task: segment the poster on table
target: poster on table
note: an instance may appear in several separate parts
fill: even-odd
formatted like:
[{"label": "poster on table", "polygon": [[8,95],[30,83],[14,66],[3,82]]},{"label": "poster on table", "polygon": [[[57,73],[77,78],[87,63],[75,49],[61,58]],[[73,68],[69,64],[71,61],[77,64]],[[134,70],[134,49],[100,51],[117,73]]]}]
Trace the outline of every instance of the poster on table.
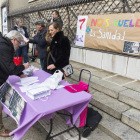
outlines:
[{"label": "poster on table", "polygon": [[2,26],[3,30],[2,28],[3,32],[3,36],[4,35],[8,33],[7,22],[7,8],[5,7],[3,8],[2,9]]},{"label": "poster on table", "polygon": [[22,113],[26,104],[26,102],[14,88],[7,82],[5,82],[0,88],[0,94],[1,102],[10,112],[13,117],[17,123],[18,124],[20,120]]},{"label": "poster on table", "polygon": [[[124,53],[138,56],[140,54],[139,50],[140,46],[140,13],[136,13],[132,14],[131,13],[127,13],[125,14],[119,14],[99,15],[88,15],[86,26],[85,37],[82,45],[79,44],[77,40],[77,34],[78,36],[79,32],[77,32],[76,36],[76,45],[90,48],[104,50],[121,53]],[[79,18],[78,16],[77,27],[77,31],[78,31],[79,27],[82,22],[79,22]],[[86,17],[84,16],[80,16],[80,20],[82,20]]]}]

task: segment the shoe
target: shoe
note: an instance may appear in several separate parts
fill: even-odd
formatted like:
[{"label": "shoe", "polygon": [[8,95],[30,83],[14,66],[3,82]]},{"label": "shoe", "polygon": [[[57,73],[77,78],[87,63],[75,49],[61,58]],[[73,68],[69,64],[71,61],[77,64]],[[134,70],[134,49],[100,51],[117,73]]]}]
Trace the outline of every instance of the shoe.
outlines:
[{"label": "shoe", "polygon": [[0,136],[5,137],[10,137],[9,134],[11,131],[7,130],[6,130],[0,134]]}]

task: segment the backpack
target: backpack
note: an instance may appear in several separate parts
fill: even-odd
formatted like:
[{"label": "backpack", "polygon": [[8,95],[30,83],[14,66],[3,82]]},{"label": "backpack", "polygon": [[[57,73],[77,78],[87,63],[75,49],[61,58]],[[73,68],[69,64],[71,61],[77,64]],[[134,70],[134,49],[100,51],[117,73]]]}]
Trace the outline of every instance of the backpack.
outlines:
[{"label": "backpack", "polygon": [[90,127],[92,131],[97,127],[102,118],[101,114],[97,111],[93,110],[93,108],[88,107],[87,113],[86,126],[86,127]]}]

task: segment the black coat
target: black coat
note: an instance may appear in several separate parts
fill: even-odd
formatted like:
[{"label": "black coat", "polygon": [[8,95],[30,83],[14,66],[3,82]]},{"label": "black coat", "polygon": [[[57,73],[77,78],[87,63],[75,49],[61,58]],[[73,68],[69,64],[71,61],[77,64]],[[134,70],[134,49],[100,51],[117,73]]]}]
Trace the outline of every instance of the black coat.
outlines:
[{"label": "black coat", "polygon": [[[71,49],[70,43],[68,38],[64,36],[63,31],[59,31],[61,32],[57,32],[53,38],[51,42],[50,48],[50,52],[47,52],[46,58],[45,61],[45,71],[46,71],[52,74],[54,73],[56,69],[61,69],[65,66],[69,64],[70,51]],[[52,70],[47,70],[47,66],[52,65],[50,64],[54,64],[56,68]],[[50,54],[51,51],[52,56],[55,58],[56,62],[54,62]]]},{"label": "black coat", "polygon": [[[62,30],[63,24],[63,22],[60,15],[57,19],[53,19],[53,22],[57,22],[60,26]],[[47,21],[50,23],[51,21],[51,19]],[[48,25],[49,24],[45,25],[48,26]]]},{"label": "black coat", "polygon": [[23,65],[16,66],[14,62],[13,61],[14,51],[14,47],[10,39],[6,37],[2,37],[1,32],[0,35],[0,85],[1,85],[7,80],[9,75],[19,75],[24,74],[21,72],[25,69]]},{"label": "black coat", "polygon": [[29,40],[29,44],[30,43],[38,44],[38,58],[43,59],[45,59],[46,55],[46,51],[48,46],[48,41],[47,43],[45,36],[46,38],[47,28],[44,28],[42,32],[38,32],[36,36],[34,36],[34,38]]},{"label": "black coat", "polygon": [[[22,27],[25,33],[25,37],[28,38],[29,38],[27,31],[27,28],[24,26]],[[15,27],[11,28],[11,30],[17,30],[17,26],[13,26]]]},{"label": "black coat", "polygon": [[57,19],[53,19],[53,22],[57,22],[60,26],[62,30],[63,24],[63,22],[60,15]]}]

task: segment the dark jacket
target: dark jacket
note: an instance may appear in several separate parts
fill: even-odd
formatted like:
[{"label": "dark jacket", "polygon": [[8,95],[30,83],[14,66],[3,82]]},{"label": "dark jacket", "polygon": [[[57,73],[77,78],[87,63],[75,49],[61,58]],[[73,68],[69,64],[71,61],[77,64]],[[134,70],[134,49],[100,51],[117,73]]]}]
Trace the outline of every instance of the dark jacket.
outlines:
[{"label": "dark jacket", "polygon": [[[71,49],[70,43],[68,38],[64,36],[63,31],[59,31],[61,32],[57,32],[53,38],[51,42],[49,53],[48,51],[46,56],[45,63],[45,71],[46,71],[52,74],[54,73],[56,69],[61,69],[65,66],[69,64],[70,51]],[[50,64],[54,64],[56,68],[52,70],[47,70],[47,66],[52,65]],[[54,62],[50,54],[50,51],[53,57],[54,57],[56,62]]]},{"label": "dark jacket", "polygon": [[[22,27],[25,33],[25,37],[28,38],[29,38],[27,31],[27,28],[23,26],[24,27]],[[13,26],[15,27],[11,28],[11,30],[17,30],[17,26]]]},{"label": "dark jacket", "polygon": [[60,15],[57,19],[53,19],[53,23],[54,22],[60,23],[59,24],[62,30],[63,24],[63,22]]},{"label": "dark jacket", "polygon": [[14,51],[14,47],[10,39],[6,37],[2,37],[1,32],[0,34],[0,85],[2,85],[7,79],[9,75],[20,75],[20,73],[23,74],[22,71],[25,69],[23,65],[16,66],[14,62],[13,61]]},{"label": "dark jacket", "polygon": [[38,58],[43,59],[45,59],[46,55],[46,52],[48,44],[45,37],[46,37],[47,29],[48,28],[44,28],[42,32],[38,32],[36,36],[34,36],[34,38],[29,40],[29,44],[30,43],[38,44]]}]

